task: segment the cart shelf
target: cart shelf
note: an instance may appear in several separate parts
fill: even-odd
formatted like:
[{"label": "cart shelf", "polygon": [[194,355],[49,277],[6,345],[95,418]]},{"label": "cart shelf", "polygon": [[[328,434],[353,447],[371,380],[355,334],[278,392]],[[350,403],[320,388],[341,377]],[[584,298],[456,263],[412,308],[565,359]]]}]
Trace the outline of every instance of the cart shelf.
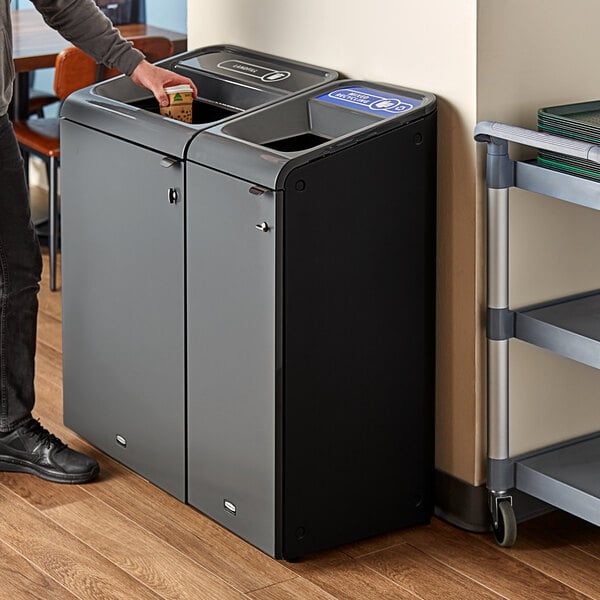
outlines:
[{"label": "cart shelf", "polygon": [[515,325],[515,337],[519,339],[549,350],[592,367],[600,368],[600,290],[589,294],[558,300],[553,303],[522,310],[516,312]]},{"label": "cart shelf", "polygon": [[600,210],[600,182],[560,172],[538,165],[536,161],[517,161],[515,165],[515,187],[552,197],[595,210]]},{"label": "cart shelf", "polygon": [[592,436],[588,436],[574,443],[573,441],[546,449],[529,456],[515,459],[516,469],[516,485],[518,489],[554,506],[563,509],[596,525],[600,525],[600,431]]}]

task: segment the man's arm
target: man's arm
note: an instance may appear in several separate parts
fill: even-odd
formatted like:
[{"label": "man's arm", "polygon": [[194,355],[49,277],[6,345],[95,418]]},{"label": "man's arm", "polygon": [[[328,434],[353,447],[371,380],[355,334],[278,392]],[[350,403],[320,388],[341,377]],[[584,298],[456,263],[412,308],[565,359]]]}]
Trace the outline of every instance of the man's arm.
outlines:
[{"label": "man's arm", "polygon": [[88,54],[98,62],[132,76],[132,80],[137,84],[151,90],[161,104],[169,102],[163,88],[171,85],[190,84],[196,95],[197,91],[192,81],[175,73],[155,66],[145,61],[142,53],[132,47],[132,43],[124,40],[112,23],[99,9],[93,0],[31,0],[48,25],[59,32],[63,37]]}]

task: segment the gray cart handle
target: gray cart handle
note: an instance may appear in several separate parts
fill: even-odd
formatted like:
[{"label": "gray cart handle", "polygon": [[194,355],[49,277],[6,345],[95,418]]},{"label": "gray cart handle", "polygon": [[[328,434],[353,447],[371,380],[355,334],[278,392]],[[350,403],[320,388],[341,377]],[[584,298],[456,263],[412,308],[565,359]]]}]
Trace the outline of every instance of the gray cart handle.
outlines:
[{"label": "gray cart handle", "polygon": [[562,154],[587,160],[600,164],[600,146],[531,130],[498,122],[482,121],[475,126],[475,140],[479,142],[486,142],[494,144],[501,144],[508,141],[540,149],[552,151]]}]

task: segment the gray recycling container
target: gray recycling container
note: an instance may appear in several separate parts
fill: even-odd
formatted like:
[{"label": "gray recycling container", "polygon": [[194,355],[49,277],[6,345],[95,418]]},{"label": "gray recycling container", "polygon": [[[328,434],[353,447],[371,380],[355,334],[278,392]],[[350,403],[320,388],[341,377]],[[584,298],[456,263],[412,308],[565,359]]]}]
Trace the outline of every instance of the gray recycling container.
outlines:
[{"label": "gray recycling container", "polygon": [[[61,173],[64,402],[64,423],[105,452],[178,498],[186,501],[186,282],[187,232],[185,227],[187,198],[185,153],[194,137],[210,126],[335,79],[337,72],[231,46],[214,46],[179,55],[160,64],[195,80],[200,96],[193,106],[193,124],[188,125],[160,116],[158,105],[149,92],[134,85],[129,78],[120,77],[72,94],[61,111]],[[204,183],[196,180],[193,199],[204,194]]]},{"label": "gray recycling container", "polygon": [[188,150],[186,190],[187,436],[188,502],[270,555],[287,559],[409,525],[428,522],[433,508],[433,431],[435,334],[436,98],[429,93],[361,81],[340,81],[292,97],[211,128],[194,137]]}]

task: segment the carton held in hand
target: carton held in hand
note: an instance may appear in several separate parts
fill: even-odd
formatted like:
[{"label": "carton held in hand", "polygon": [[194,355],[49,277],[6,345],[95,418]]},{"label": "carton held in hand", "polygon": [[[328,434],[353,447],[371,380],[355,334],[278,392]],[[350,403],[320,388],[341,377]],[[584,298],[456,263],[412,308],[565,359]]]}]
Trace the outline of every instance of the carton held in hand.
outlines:
[{"label": "carton held in hand", "polygon": [[192,123],[192,113],[193,91],[189,85],[179,85],[177,86],[164,88],[169,98],[169,106],[160,106],[160,111],[161,115],[165,116],[188,123]]}]

